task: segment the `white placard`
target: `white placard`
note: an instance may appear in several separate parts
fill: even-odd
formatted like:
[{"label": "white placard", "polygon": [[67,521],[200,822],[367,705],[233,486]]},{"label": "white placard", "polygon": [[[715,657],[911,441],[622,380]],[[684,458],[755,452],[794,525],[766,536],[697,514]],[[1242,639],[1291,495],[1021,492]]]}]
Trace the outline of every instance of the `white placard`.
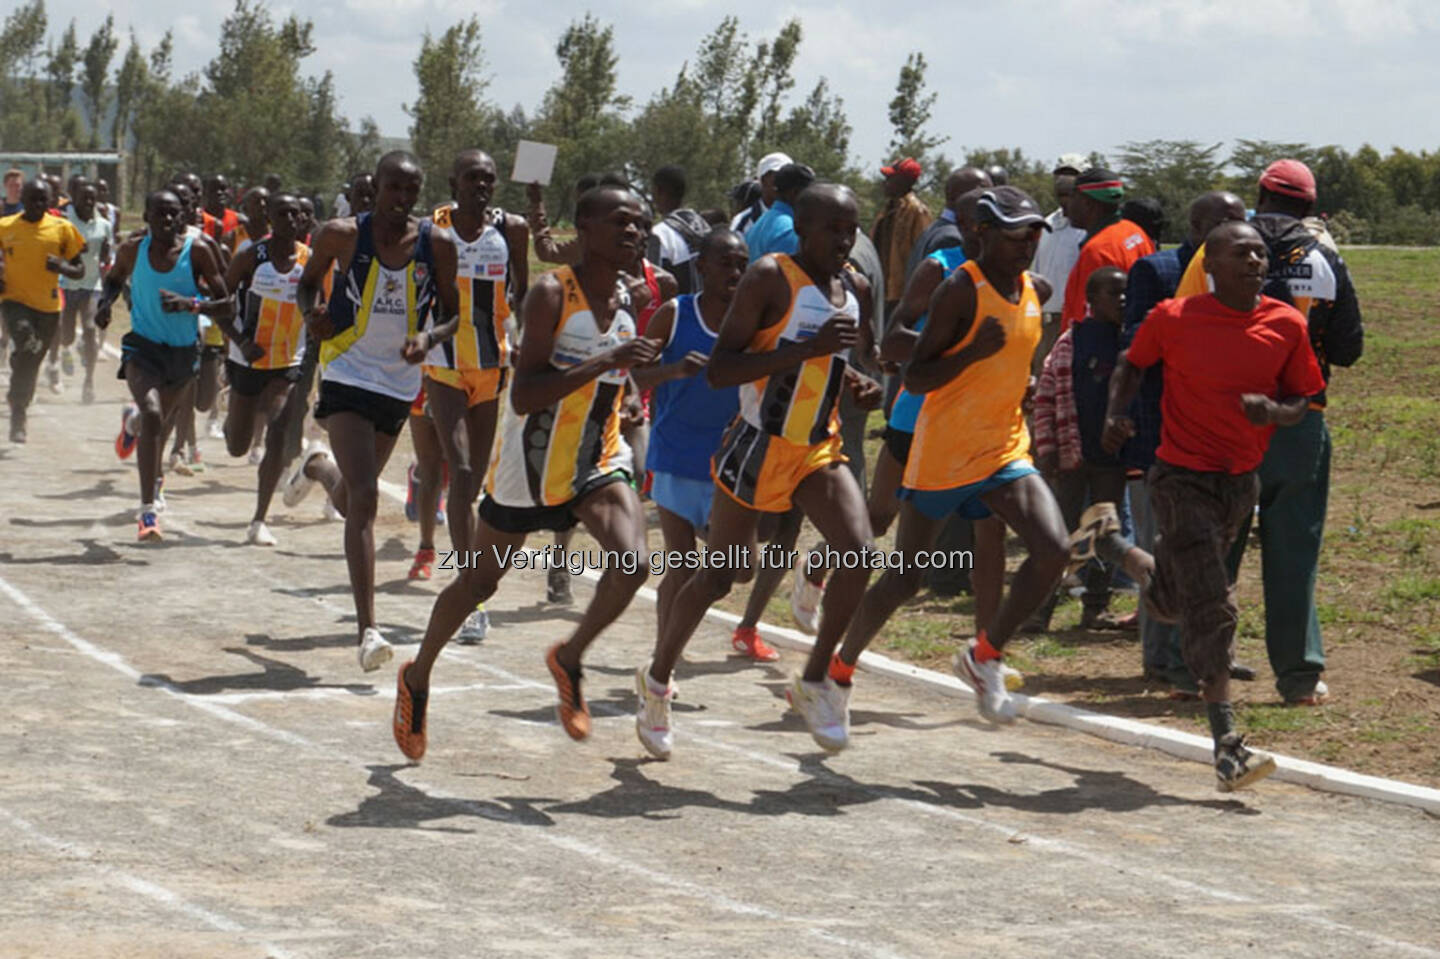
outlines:
[{"label": "white placard", "polygon": [[524,140],[520,140],[517,145],[514,167],[511,178],[512,182],[518,182],[528,184],[537,182],[544,186],[550,183],[558,150],[556,145]]}]

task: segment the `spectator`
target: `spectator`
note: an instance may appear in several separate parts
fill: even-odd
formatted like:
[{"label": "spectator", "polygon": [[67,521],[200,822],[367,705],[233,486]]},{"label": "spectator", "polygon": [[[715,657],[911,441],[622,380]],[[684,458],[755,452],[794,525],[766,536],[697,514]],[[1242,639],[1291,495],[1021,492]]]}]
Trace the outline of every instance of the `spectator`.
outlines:
[{"label": "spectator", "polygon": [[4,175],[3,183],[4,187],[4,195],[3,206],[0,206],[0,216],[8,216],[20,213],[23,209],[21,194],[25,175],[21,169],[11,167]]},{"label": "spectator", "polygon": [[1087,235],[1075,264],[1068,277],[1062,315],[1061,331],[1084,317],[1086,310],[1084,292],[1090,273],[1102,266],[1116,266],[1126,272],[1136,260],[1155,251],[1154,243],[1139,225],[1120,216],[1120,205],[1124,198],[1123,183],[1117,174],[1102,168],[1091,168],[1076,179],[1076,192],[1067,215],[1073,224],[1084,229]]},{"label": "spectator", "polygon": [[964,167],[951,172],[946,182],[946,205],[939,215],[922,233],[912,248],[906,263],[905,276],[907,284],[921,260],[938,250],[962,246],[962,237],[957,221],[956,206],[962,196],[974,189],[995,185],[985,171],[975,167]]},{"label": "spectator", "polygon": [[908,157],[881,169],[887,202],[870,233],[884,266],[887,295],[894,298],[886,303],[886,323],[904,290],[906,265],[910,252],[932,218],[930,211],[913,191],[922,174],[922,168],[915,159]]},{"label": "spectator", "polygon": [[816,180],[814,171],[804,164],[790,163],[776,172],[773,178],[776,193],[768,210],[751,226],[746,238],[751,263],[770,253],[796,254],[800,240],[794,228],[794,204],[799,195]]},{"label": "spectator", "polygon": [[986,172],[991,182],[995,186],[1004,186],[1009,184],[1008,175],[1008,171],[1003,167],[997,164],[994,164],[987,168]]},{"label": "spectator", "polygon": [[1058,207],[1046,218],[1051,230],[1042,234],[1033,267],[1033,271],[1043,276],[1052,284],[1053,292],[1042,306],[1043,325],[1041,340],[1031,370],[1038,376],[1044,360],[1059,335],[1068,277],[1079,255],[1080,247],[1085,238],[1085,231],[1072,224],[1068,214],[1074,197],[1075,181],[1085,163],[1084,156],[1071,153],[1062,155],[1053,171],[1053,185]]},{"label": "spectator", "polygon": [[1139,225],[1149,237],[1158,251],[1164,229],[1168,224],[1165,212],[1158,200],[1146,197],[1128,200],[1121,206],[1121,216]]},{"label": "spectator", "polygon": [[711,225],[696,211],[682,206],[687,188],[685,172],[680,166],[668,165],[657,170],[652,177],[653,198],[656,214],[661,220],[652,227],[647,245],[647,259],[674,275],[681,295],[699,292],[700,280],[695,266],[701,241],[710,231]]},{"label": "spectator", "polygon": [[791,157],[781,152],[773,152],[761,158],[757,166],[755,177],[759,184],[759,197],[751,199],[747,209],[739,212],[731,222],[731,228],[748,239],[748,232],[775,201],[778,191],[776,180],[779,171],[784,167],[793,163]]}]

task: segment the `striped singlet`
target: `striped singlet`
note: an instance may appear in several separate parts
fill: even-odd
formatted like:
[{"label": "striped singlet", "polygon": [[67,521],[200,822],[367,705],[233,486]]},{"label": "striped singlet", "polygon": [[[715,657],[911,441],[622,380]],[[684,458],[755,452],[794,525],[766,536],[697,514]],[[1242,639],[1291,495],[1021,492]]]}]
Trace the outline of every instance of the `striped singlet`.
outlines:
[{"label": "striped singlet", "polygon": [[[839,433],[838,402],[846,368],[845,353],[839,352],[808,359],[797,368],[739,386],[740,413],[744,420],[757,429],[799,446],[813,446]],[[788,254],[773,254],[790,287],[790,307],[781,321],[756,333],[746,350],[752,353],[767,352],[814,337],[835,312],[843,312],[859,322],[860,308],[848,271],[842,271],[845,293],[844,306],[838,307],[829,301],[828,292],[815,285],[798,263]]]},{"label": "striped singlet", "polygon": [[282,369],[301,365],[305,348],[304,318],[297,306],[296,297],[298,282],[311,253],[310,248],[298,242],[294,246],[294,260],[289,270],[281,274],[271,257],[270,248],[271,240],[267,238],[255,245],[255,266],[249,278],[243,281],[237,289],[237,301],[242,311],[239,324],[245,335],[266,350],[265,355],[252,363],[247,362],[239,348],[232,342],[229,346],[229,359],[237,364],[259,370]]},{"label": "striped singlet", "polygon": [[[515,508],[532,508],[561,505],[583,495],[597,480],[630,467],[632,454],[621,436],[620,413],[627,372],[611,369],[548,407],[523,416],[505,402],[486,483],[486,493],[500,505]],[[561,317],[555,331],[550,363],[555,369],[567,369],[610,350],[637,335],[633,309],[623,286],[617,285],[620,299],[607,329],[601,330],[572,267],[564,266],[554,272],[564,292]]]},{"label": "striped singlet", "polygon": [[460,325],[454,337],[433,347],[424,362],[427,366],[464,371],[505,367],[511,363],[511,345],[506,323],[511,314],[510,295],[511,290],[510,251],[505,236],[505,212],[496,208],[474,242],[464,242],[453,227],[453,207],[445,204],[432,213],[433,225],[455,242],[457,250]]},{"label": "striped singlet", "polygon": [[1029,436],[1021,406],[1029,383],[1032,356],[1041,334],[1041,309],[1029,273],[1025,273],[1019,303],[1012,303],[993,289],[975,260],[959,265],[970,277],[977,291],[974,321],[962,339],[944,352],[951,355],[971,342],[987,317],[997,317],[1006,332],[1005,346],[995,354],[967,368],[946,384],[926,395],[917,418],[912,449],[904,471],[903,487],[921,490],[952,489],[985,480],[1006,465],[1028,457]]}]

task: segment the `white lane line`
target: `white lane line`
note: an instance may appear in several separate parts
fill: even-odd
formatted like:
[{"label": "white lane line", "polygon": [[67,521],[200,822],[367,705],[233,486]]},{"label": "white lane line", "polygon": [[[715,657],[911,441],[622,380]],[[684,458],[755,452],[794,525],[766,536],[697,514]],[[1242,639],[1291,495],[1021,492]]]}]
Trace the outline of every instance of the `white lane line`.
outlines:
[{"label": "white lane line", "polygon": [[[818,924],[834,925],[840,920],[799,918],[736,899],[700,884],[655,870],[578,839],[532,828],[518,830],[518,834],[528,839],[536,839],[565,850],[578,853],[611,868],[628,872],[655,886],[682,891],[705,904],[733,914],[767,919],[778,923],[805,924],[802,932],[829,944],[877,959],[904,959],[903,955],[886,948],[837,936]],[[144,686],[172,695],[179,701],[225,721],[234,722],[287,743],[325,753],[368,774],[373,763],[281,729],[181,691],[168,684],[148,683]],[[142,674],[114,652],[83,639],[0,576],[0,591],[45,629],[64,640],[86,656],[137,682]],[[413,779],[409,783],[432,798],[455,806],[458,810],[503,823],[525,826],[518,816],[496,810],[475,801],[446,796],[435,787]],[[529,689],[531,683],[518,677],[509,681]]]},{"label": "white lane line", "polygon": [[[0,818],[32,841],[66,857],[68,861],[78,861],[109,879],[116,885],[198,921],[218,931],[255,938],[242,923],[189,901],[174,891],[163,886],[97,860],[99,853],[47,834],[27,820],[0,806]],[[259,945],[274,959],[284,959],[293,955],[270,943],[261,941]]]}]

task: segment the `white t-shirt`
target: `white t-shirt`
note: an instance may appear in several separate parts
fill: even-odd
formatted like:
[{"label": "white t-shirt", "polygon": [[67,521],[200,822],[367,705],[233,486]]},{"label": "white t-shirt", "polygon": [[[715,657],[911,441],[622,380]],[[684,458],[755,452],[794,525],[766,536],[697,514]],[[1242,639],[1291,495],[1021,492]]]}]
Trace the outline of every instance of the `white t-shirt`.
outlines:
[{"label": "white t-shirt", "polygon": [[103,284],[99,266],[101,247],[108,242],[113,246],[114,240],[113,225],[100,211],[98,205],[88,223],[77,218],[73,203],[65,211],[66,218],[80,233],[86,242],[86,248],[81,258],[85,273],[79,280],[60,275],[60,287],[65,290],[80,290],[99,291]]}]

